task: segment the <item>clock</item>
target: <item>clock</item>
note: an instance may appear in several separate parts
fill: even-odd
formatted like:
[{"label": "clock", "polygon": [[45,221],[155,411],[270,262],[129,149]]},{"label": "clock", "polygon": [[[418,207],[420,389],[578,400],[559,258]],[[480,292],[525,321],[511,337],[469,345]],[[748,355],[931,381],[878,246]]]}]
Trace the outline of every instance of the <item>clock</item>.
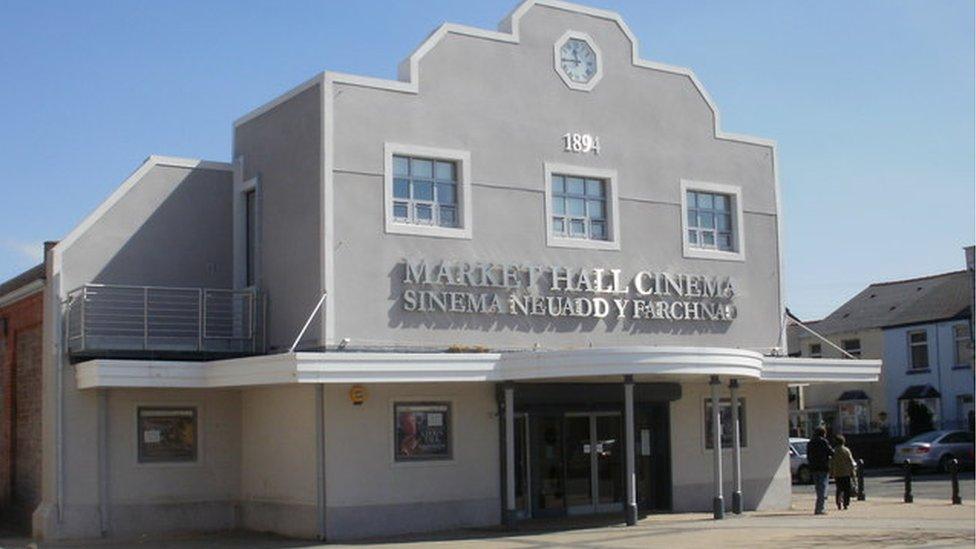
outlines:
[{"label": "clock", "polygon": [[572,38],[566,41],[560,49],[560,67],[569,79],[575,82],[581,83],[585,83],[591,80],[596,73],[597,67],[597,60],[596,55],[591,46],[583,40]]},{"label": "clock", "polygon": [[602,75],[602,68],[600,52],[592,39],[586,34],[574,31],[567,31],[555,44],[554,50],[556,71],[565,84],[572,89],[584,91],[592,90]]}]

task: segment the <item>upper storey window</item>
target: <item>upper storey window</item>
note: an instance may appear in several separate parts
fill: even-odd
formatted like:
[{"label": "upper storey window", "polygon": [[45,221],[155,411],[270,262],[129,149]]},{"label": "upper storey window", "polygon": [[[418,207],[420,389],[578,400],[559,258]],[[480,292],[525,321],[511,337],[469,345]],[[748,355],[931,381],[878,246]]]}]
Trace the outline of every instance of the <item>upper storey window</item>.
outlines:
[{"label": "upper storey window", "polygon": [[732,215],[730,208],[732,200],[729,195],[703,192],[687,191],[688,240],[692,247],[730,251],[734,251],[733,242]]},{"label": "upper storey window", "polygon": [[386,232],[391,233],[454,238],[471,238],[470,153],[463,151],[393,144],[387,143],[385,153],[385,188]]},{"label": "upper storey window", "polygon": [[448,161],[393,155],[393,174],[394,178],[393,195],[393,217],[396,222],[449,227],[458,227],[458,220],[456,162]]},{"label": "upper storey window", "polygon": [[743,245],[741,193],[740,187],[713,183],[682,181],[681,189],[684,254],[687,257],[709,259],[744,260]]},{"label": "upper storey window", "polygon": [[607,227],[606,180],[577,177],[553,174],[551,179],[553,212],[552,223],[552,231],[554,235],[561,237],[601,240],[608,240]]},{"label": "upper storey window", "polygon": [[616,171],[547,163],[545,167],[545,196],[547,235],[547,245],[557,247],[614,250],[620,250],[616,175]]}]

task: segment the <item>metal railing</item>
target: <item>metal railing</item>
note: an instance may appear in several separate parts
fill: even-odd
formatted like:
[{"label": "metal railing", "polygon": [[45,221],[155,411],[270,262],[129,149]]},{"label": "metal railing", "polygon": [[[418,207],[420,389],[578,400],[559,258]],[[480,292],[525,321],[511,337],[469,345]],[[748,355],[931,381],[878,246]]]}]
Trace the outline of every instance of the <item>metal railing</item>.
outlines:
[{"label": "metal railing", "polygon": [[69,292],[65,305],[67,348],[71,354],[123,353],[146,352],[254,354],[260,352],[259,324],[261,304],[256,291],[242,290],[89,284]]}]

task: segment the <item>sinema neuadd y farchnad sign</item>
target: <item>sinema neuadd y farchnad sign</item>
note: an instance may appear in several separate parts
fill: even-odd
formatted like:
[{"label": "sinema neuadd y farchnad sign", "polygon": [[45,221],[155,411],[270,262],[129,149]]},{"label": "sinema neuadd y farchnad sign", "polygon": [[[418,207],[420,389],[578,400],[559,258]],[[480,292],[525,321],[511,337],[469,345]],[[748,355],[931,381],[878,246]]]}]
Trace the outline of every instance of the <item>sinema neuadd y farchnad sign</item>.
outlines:
[{"label": "sinema neuadd y farchnad sign", "polygon": [[490,314],[555,317],[638,319],[642,320],[730,322],[738,315],[733,300],[735,291],[729,278],[723,276],[642,270],[630,276],[615,268],[581,268],[562,266],[480,262],[403,260],[401,299],[402,309],[408,312]]}]

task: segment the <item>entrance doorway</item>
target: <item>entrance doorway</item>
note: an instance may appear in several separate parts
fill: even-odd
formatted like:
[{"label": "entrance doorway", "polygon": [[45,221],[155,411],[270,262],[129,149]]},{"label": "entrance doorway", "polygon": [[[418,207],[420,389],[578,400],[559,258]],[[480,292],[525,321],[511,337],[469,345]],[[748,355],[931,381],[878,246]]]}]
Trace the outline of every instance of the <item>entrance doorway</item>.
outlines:
[{"label": "entrance doorway", "polygon": [[[568,412],[558,415],[518,414],[515,419],[515,502],[518,518],[574,515],[622,511],[626,494],[623,420],[621,412]],[[652,422],[648,413],[639,413],[635,428],[638,501],[643,509],[668,508],[670,480],[668,464],[662,462],[668,446],[664,437],[652,442],[652,428],[657,428],[661,421]]]},{"label": "entrance doorway", "polygon": [[[622,390],[619,385],[601,384],[520,384],[515,388],[514,441],[514,505],[517,519],[540,518],[597,513],[623,512],[626,495],[626,465]],[[669,384],[638,384],[635,394],[634,452],[635,456],[638,508],[645,512],[671,509],[670,425],[669,402],[680,396],[680,389]]]}]

